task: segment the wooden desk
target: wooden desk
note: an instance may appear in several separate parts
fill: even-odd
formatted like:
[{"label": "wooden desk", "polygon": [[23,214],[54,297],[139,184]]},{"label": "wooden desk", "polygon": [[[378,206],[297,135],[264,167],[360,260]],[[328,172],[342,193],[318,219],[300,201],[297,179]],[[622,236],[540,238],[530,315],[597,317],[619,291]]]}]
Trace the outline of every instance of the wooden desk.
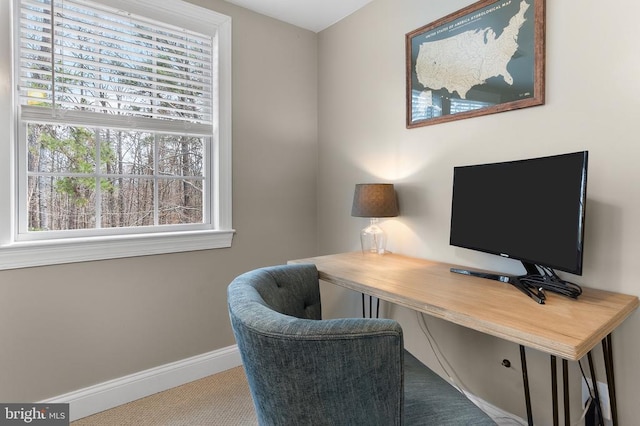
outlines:
[{"label": "wooden desk", "polygon": [[[314,263],[318,269],[321,280],[363,293],[515,343],[549,353],[555,366],[555,356],[568,360],[578,361],[602,341],[606,359],[608,351],[610,360],[605,359],[610,392],[614,392],[613,367],[610,339],[611,334],[639,305],[638,297],[583,287],[583,293],[577,301],[548,292],[545,305],[539,305],[509,284],[449,272],[453,265],[392,254],[379,255],[354,252],[294,260],[288,263]],[[612,412],[615,412],[615,393],[611,394]],[[569,410],[565,401],[565,419]]]}]

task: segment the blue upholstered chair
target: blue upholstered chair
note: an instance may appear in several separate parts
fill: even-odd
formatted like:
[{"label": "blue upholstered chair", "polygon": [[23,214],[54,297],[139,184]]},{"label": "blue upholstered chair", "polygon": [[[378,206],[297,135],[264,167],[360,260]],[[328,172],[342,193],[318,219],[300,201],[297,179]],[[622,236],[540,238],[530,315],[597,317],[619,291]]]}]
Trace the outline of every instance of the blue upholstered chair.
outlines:
[{"label": "blue upholstered chair", "polygon": [[403,349],[403,331],[397,321],[386,319],[341,319],[321,320],[321,310],[318,272],[314,265],[283,265],[255,270],[237,277],[228,288],[228,308],[233,329],[241,355],[259,423],[263,425],[384,425],[495,425],[493,421],[456,389]]}]

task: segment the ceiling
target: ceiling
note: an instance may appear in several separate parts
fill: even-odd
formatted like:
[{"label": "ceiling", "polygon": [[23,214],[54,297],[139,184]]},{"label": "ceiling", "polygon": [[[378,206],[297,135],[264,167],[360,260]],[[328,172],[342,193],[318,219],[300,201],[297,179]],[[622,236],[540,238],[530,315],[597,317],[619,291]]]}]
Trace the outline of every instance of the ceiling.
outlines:
[{"label": "ceiling", "polygon": [[337,22],[364,6],[373,0],[226,0],[226,1],[276,19],[310,30],[314,32],[319,32]]}]

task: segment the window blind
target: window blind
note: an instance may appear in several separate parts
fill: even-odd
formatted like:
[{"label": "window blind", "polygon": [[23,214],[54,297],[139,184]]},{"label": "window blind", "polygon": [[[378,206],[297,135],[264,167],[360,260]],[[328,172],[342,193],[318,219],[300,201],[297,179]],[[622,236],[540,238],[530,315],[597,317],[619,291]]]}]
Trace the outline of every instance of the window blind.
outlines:
[{"label": "window blind", "polygon": [[213,125],[214,56],[212,36],[154,21],[93,2],[78,0],[21,0],[20,16],[19,93],[22,119],[73,122],[80,124],[102,122],[122,126],[123,120],[135,127],[141,126],[150,130],[166,130],[179,123],[194,133],[210,133]]}]

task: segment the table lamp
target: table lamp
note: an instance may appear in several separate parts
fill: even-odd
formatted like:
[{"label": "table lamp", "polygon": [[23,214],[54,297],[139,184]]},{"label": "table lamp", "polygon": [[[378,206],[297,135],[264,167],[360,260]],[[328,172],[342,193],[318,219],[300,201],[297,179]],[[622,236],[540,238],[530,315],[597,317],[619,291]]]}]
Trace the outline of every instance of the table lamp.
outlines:
[{"label": "table lamp", "polygon": [[398,206],[396,193],[393,184],[356,184],[351,215],[355,217],[366,217],[370,218],[370,225],[362,230],[360,236],[362,249],[363,253],[371,253],[384,254],[386,247],[386,234],[378,225],[379,218],[388,217],[394,217],[398,216]]}]

